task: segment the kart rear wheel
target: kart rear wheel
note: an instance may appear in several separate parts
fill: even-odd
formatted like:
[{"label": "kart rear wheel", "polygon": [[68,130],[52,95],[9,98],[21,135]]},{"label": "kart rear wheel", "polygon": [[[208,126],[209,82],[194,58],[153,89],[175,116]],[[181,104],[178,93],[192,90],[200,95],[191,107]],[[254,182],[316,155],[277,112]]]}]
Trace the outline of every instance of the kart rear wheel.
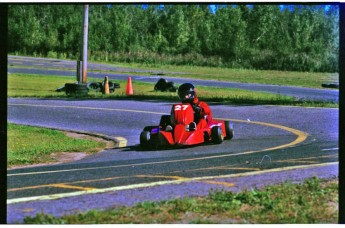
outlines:
[{"label": "kart rear wheel", "polygon": [[234,135],[233,124],[228,121],[223,122],[225,123],[226,136],[225,139],[230,140],[232,139]]},{"label": "kart rear wheel", "polygon": [[221,144],[223,141],[222,130],[220,126],[214,126],[211,130],[211,139],[214,144]]},{"label": "kart rear wheel", "polygon": [[140,146],[144,148],[150,147],[148,146],[151,144],[149,144],[151,136],[150,138],[150,132],[148,131],[142,131],[140,135]]}]

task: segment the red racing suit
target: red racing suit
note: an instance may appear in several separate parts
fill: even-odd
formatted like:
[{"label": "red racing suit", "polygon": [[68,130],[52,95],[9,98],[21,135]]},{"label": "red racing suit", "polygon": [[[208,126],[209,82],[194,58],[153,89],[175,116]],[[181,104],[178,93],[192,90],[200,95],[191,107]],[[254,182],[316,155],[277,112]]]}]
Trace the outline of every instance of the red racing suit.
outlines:
[{"label": "red racing suit", "polygon": [[211,118],[212,120],[212,114],[211,110],[207,104],[207,103],[201,101],[201,102],[199,101],[197,97],[195,97],[192,103],[190,103],[194,111],[194,121],[195,121],[197,125],[201,119],[205,119],[207,116],[207,119]]}]

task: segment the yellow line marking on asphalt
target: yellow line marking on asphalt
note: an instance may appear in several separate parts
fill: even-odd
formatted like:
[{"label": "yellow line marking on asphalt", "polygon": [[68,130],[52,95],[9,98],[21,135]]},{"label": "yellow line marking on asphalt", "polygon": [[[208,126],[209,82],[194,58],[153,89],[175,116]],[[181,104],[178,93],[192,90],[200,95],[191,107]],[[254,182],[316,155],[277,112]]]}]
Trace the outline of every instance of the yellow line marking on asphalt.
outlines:
[{"label": "yellow line marking on asphalt", "polygon": [[302,142],[305,141],[308,136],[308,134],[299,130],[276,124],[268,123],[264,122],[252,121],[243,120],[231,119],[223,119],[225,120],[229,120],[235,122],[245,123],[249,123],[266,126],[281,129],[290,132],[296,135],[297,135],[297,139],[290,143],[274,147],[266,149],[261,150],[261,151],[265,151],[272,150],[280,149],[293,146]]},{"label": "yellow line marking on asphalt", "polygon": [[[151,178],[163,178],[179,180],[189,180],[194,181],[194,179],[192,178],[183,177],[179,176],[174,176],[156,175],[136,175],[136,177]],[[208,184],[223,185],[228,187],[232,187],[236,185],[233,183],[228,182],[210,181],[206,180],[204,181],[200,181],[196,180],[199,182],[208,183]]]},{"label": "yellow line marking on asphalt", "polygon": [[231,178],[248,176],[252,176],[262,174],[278,172],[287,171],[291,170],[312,168],[328,166],[329,165],[339,165],[339,162],[334,162],[330,163],[327,163],[311,165],[293,166],[266,170],[249,172],[237,174],[233,174],[214,176],[199,177],[193,178],[172,180],[168,181],[163,181],[147,183],[137,184],[124,186],[120,186],[108,188],[90,190],[84,191],[80,191],[68,193],[56,194],[39,196],[10,199],[7,200],[7,204],[12,204],[24,202],[34,201],[47,200],[58,199],[67,197],[78,196],[88,194],[104,193],[114,191],[118,191],[131,189],[142,188],[165,185],[170,184],[179,184],[184,182],[201,181],[206,181],[212,179]]},{"label": "yellow line marking on asphalt", "polygon": [[62,188],[72,189],[85,190],[92,190],[97,188],[94,188],[84,187],[68,185],[63,183],[58,183],[56,184],[49,184],[45,185],[31,186],[21,188],[17,188],[9,189],[8,192],[18,191],[23,190],[35,189],[51,187]]},{"label": "yellow line marking on asphalt", "polygon": [[292,160],[287,160],[275,161],[275,163],[287,163],[285,162],[292,163],[303,163],[316,164],[320,162],[316,161],[310,161],[298,160],[290,159]]},{"label": "yellow line marking on asphalt", "polygon": [[[173,176],[155,175],[136,175],[136,177],[140,177],[157,178],[163,178],[179,180],[184,180],[188,181],[189,180],[194,181],[194,179],[192,178],[183,177],[179,176]],[[210,184],[223,185],[229,187],[235,186],[235,184],[233,183],[228,182],[210,181],[204,180],[206,181],[200,181],[196,180],[199,182],[202,182]]]},{"label": "yellow line marking on asphalt", "polygon": [[217,166],[215,167],[200,168],[194,169],[185,170],[179,171],[181,170],[171,172],[173,173],[188,172],[200,171],[217,170],[240,170],[255,171],[259,171],[262,169],[258,168],[253,168],[239,167],[223,166]]},{"label": "yellow line marking on asphalt", "polygon": [[157,175],[135,175],[135,177],[144,178],[164,178],[169,179],[184,180],[188,179],[190,178],[186,178],[179,176],[173,176]]},{"label": "yellow line marking on asphalt", "polygon": [[222,185],[227,187],[231,187],[235,186],[235,184],[230,182],[226,182],[212,181],[202,181],[205,183],[218,185]]},{"label": "yellow line marking on asphalt", "polygon": [[94,190],[97,188],[82,187],[78,186],[74,186],[63,184],[53,184],[50,186],[60,188],[75,189],[86,191],[90,190]]},{"label": "yellow line marking on asphalt", "polygon": [[312,157],[297,159],[298,158],[294,159],[280,160],[274,162],[280,163],[287,162],[304,163],[309,163],[313,164],[313,163],[315,164],[319,162],[317,160],[311,161],[306,161],[309,160],[324,158],[334,158],[338,157],[337,153],[336,155],[328,155],[322,156]]},{"label": "yellow line marking on asphalt", "polygon": [[128,176],[125,176],[121,177],[113,177],[107,178],[95,179],[89,180],[77,181],[66,183],[47,184],[45,185],[29,186],[25,187],[17,188],[8,189],[7,191],[9,192],[25,190],[31,189],[35,189],[49,187],[55,187],[55,185],[69,185],[74,184],[87,183],[96,182],[105,181],[109,181],[124,178],[129,178]]},{"label": "yellow line marking on asphalt", "polygon": [[236,185],[234,183],[226,182],[215,181],[203,180],[194,180],[194,178],[190,178],[178,176],[173,176],[155,175],[136,175],[136,177],[151,178],[163,178],[179,180],[186,181],[191,180],[189,181],[194,181],[206,183],[211,184],[219,185],[223,185],[228,187],[232,187]]},{"label": "yellow line marking on asphalt", "polygon": [[53,187],[49,184],[47,185],[42,185],[34,186],[30,186],[19,188],[14,188],[6,190],[9,192],[18,191],[24,190],[35,189],[47,187]]}]

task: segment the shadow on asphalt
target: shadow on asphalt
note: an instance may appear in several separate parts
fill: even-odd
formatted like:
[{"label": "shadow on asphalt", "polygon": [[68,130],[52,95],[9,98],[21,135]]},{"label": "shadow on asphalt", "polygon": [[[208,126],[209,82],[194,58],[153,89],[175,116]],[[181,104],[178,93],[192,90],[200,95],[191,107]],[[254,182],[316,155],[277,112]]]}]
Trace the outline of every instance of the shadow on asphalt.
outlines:
[{"label": "shadow on asphalt", "polygon": [[185,146],[167,146],[155,147],[153,146],[149,148],[143,148],[139,145],[129,146],[121,148],[118,148],[119,152],[130,152],[128,151],[135,152],[153,152],[172,151],[189,149],[193,148],[198,147],[202,148],[203,146],[210,145],[216,145],[211,143],[210,143],[208,144],[201,144]]}]

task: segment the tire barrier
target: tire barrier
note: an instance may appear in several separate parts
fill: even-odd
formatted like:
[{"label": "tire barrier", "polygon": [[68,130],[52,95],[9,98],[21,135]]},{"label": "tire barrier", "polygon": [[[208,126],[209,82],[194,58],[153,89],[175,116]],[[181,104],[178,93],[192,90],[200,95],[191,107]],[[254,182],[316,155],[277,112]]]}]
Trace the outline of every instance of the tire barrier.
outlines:
[{"label": "tire barrier", "polygon": [[86,84],[80,84],[70,83],[66,83],[64,88],[66,95],[70,96],[71,95],[79,96],[82,95],[88,95],[89,89],[88,89]]},{"label": "tire barrier", "polygon": [[339,84],[334,83],[330,83],[326,84],[328,83],[324,83],[323,82],[322,87],[327,88],[339,88]]},{"label": "tire barrier", "polygon": [[[58,92],[65,92],[67,96],[68,95],[87,95],[89,91],[102,92],[104,87],[104,81],[102,82],[90,82],[86,84],[68,83],[67,83],[63,86],[56,89],[55,91]],[[117,89],[120,88],[120,84],[118,83],[114,83],[110,81],[108,81],[109,87],[109,92],[112,93]]]},{"label": "tire barrier", "polygon": [[[102,82],[91,82],[87,83],[87,85],[88,89],[96,92],[102,92],[102,91],[104,87],[104,81]],[[110,81],[108,81],[109,87],[109,92],[112,93],[116,90],[114,89],[116,89],[120,88],[120,84],[118,83],[114,83]]]},{"label": "tire barrier", "polygon": [[175,92],[177,91],[177,87],[174,84],[174,82],[168,82],[166,79],[160,78],[155,85],[154,88],[155,91],[160,91],[164,92],[168,91],[171,92]]}]

